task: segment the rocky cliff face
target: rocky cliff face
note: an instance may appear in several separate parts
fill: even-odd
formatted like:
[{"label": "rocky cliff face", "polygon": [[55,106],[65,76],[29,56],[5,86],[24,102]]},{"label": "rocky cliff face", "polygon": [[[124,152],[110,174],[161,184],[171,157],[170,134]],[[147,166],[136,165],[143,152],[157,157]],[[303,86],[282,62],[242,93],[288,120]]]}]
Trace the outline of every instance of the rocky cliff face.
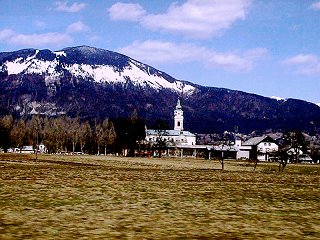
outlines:
[{"label": "rocky cliff face", "polygon": [[189,82],[178,80],[163,72],[121,54],[101,49],[84,46],[79,46],[58,51],[28,49],[12,52],[0,53],[0,114],[12,113],[19,116],[27,116],[31,114],[41,114],[51,116],[66,114],[72,116],[78,115],[85,119],[106,117],[117,118],[130,116],[134,109],[138,110],[139,116],[145,119],[151,127],[156,119],[161,119],[172,123],[173,111],[177,98],[181,98],[186,118],[186,128],[192,131],[201,132],[207,132],[231,130],[236,126],[243,132],[255,130],[277,129],[290,129],[294,128],[312,131],[319,131],[320,125],[320,106],[296,99],[278,100],[238,91],[196,85]]}]

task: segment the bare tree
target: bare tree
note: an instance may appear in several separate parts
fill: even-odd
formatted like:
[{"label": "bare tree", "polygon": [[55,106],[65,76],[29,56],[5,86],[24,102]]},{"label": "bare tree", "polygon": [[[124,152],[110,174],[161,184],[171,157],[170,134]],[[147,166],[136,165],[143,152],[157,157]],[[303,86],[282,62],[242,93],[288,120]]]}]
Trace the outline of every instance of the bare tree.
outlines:
[{"label": "bare tree", "polygon": [[105,119],[102,124],[101,126],[102,130],[101,135],[101,142],[100,142],[103,147],[104,145],[104,153],[106,156],[107,151],[107,147],[115,142],[116,134],[115,129],[113,124],[109,119]]},{"label": "bare tree", "polygon": [[64,118],[55,118],[57,119],[53,119],[53,125],[54,131],[56,135],[56,147],[57,151],[67,151],[68,135],[68,127],[67,120]]},{"label": "bare tree", "polygon": [[100,153],[100,147],[103,146],[104,148],[104,153],[106,156],[108,144],[109,145],[110,145],[114,144],[116,137],[116,132],[114,126],[114,125],[109,119],[105,119],[102,124],[100,124],[96,125],[95,130],[96,139],[98,151],[98,156]]},{"label": "bare tree", "polygon": [[79,140],[81,152],[83,153],[84,152],[83,148],[84,150],[85,145],[89,139],[90,137],[91,139],[92,134],[90,125],[88,121],[85,122],[80,125],[79,134]]},{"label": "bare tree", "polygon": [[53,153],[57,152],[57,141],[58,143],[57,136],[57,130],[53,120],[51,120],[46,117],[44,120],[44,131],[43,129],[44,135],[44,144],[45,144],[47,148],[49,153]]},{"label": "bare tree", "polygon": [[14,125],[10,133],[10,138],[15,147],[19,148],[21,151],[21,149],[24,144],[26,139],[26,135],[27,133],[25,121],[22,119],[20,119]]},{"label": "bare tree", "polygon": [[102,124],[103,134],[102,132],[103,136],[103,141],[102,141],[104,148],[104,155],[106,155],[107,146],[108,144],[109,128],[109,120],[107,119],[105,119]]},{"label": "bare tree", "polygon": [[103,129],[101,124],[97,124],[96,126],[95,124],[95,134],[97,146],[97,154],[100,155],[100,146],[103,145],[104,138],[103,137]]},{"label": "bare tree", "polygon": [[30,129],[32,138],[33,146],[35,149],[36,157],[36,161],[38,157],[38,149],[40,137],[40,135],[42,128],[42,122],[40,117],[38,116],[40,115],[33,115],[32,119],[30,121]]},{"label": "bare tree", "polygon": [[68,135],[68,136],[71,140],[72,144],[72,151],[74,154],[76,146],[79,141],[79,133],[80,125],[79,118],[74,118],[72,119],[67,119],[66,124],[67,122],[67,126],[66,131]]},{"label": "bare tree", "polygon": [[220,170],[224,170],[224,159],[229,156],[226,156],[226,153],[229,153],[234,145],[234,139],[232,135],[228,133],[224,133],[221,141],[219,146],[222,153],[221,154],[221,158],[219,158],[219,162],[220,162],[222,169]]},{"label": "bare tree", "polygon": [[157,136],[153,145],[154,150],[158,151],[158,157],[161,158],[162,156],[162,151],[166,149],[169,141],[168,136],[169,134],[167,130],[169,127],[168,123],[160,119],[156,120],[156,122],[155,131],[157,135]]},{"label": "bare tree", "polygon": [[166,149],[167,149],[168,137],[168,131],[164,129],[158,129],[156,130],[157,136],[156,140],[154,144],[154,149],[158,151],[158,157],[161,158],[162,156],[162,151]]},{"label": "bare tree", "polygon": [[286,150],[282,150],[277,152],[275,160],[279,163],[279,172],[283,172],[285,168],[287,165],[289,158],[288,154],[287,154]]}]

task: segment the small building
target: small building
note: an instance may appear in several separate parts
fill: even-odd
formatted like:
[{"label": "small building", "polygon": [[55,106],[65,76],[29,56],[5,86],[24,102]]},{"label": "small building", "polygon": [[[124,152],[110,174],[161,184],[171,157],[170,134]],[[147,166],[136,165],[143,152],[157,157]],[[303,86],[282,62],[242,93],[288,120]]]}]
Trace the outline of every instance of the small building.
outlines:
[{"label": "small building", "polygon": [[38,152],[41,153],[47,153],[47,149],[45,145],[42,143],[41,142],[38,146]]},{"label": "small building", "polygon": [[209,145],[191,145],[179,144],[172,147],[169,147],[167,151],[167,156],[184,157],[200,158],[211,159],[236,159],[237,148],[236,150],[234,146],[216,145],[217,146]]},{"label": "small building", "polygon": [[250,146],[246,146],[242,145],[242,141],[241,139],[237,139],[236,138],[234,147],[237,151],[236,155],[236,159],[240,159],[242,160],[246,159],[250,159],[250,154],[252,147]]},{"label": "small building", "polygon": [[313,159],[309,156],[311,155],[305,154],[301,154],[303,155],[299,156],[299,163],[312,164],[314,163]]},{"label": "small building", "polygon": [[35,152],[33,146],[23,146],[21,150],[21,153],[30,154]]},{"label": "small building", "polygon": [[260,137],[255,137],[248,140],[241,144],[240,148],[239,146],[240,151],[246,151],[246,153],[249,149],[249,159],[256,160],[265,161],[269,161],[270,154],[277,152],[279,149],[279,147],[275,140],[273,139],[269,136],[262,136]]},{"label": "small building", "polygon": [[[293,147],[289,149],[288,148],[287,153],[289,157],[289,162],[306,163],[312,164],[313,162],[313,161],[309,154],[303,152],[303,150],[299,148],[293,148]],[[297,160],[298,161],[294,161],[295,157]]]},{"label": "small building", "polygon": [[20,148],[9,148],[8,150],[7,148],[7,153],[20,153]]},{"label": "small building", "polygon": [[220,144],[221,145],[217,145],[211,146],[213,147],[209,149],[209,159],[213,158],[213,159],[217,158],[218,159],[235,159],[237,158],[237,154],[238,150],[235,146],[232,146]]}]

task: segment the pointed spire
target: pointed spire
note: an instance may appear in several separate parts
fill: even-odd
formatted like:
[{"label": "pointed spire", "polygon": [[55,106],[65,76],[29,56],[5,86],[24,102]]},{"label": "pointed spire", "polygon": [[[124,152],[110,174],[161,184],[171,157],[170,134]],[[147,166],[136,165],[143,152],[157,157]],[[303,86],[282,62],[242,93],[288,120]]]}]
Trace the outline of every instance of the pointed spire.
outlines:
[{"label": "pointed spire", "polygon": [[178,97],[177,106],[176,104],[176,109],[181,109],[181,105],[180,100]]}]

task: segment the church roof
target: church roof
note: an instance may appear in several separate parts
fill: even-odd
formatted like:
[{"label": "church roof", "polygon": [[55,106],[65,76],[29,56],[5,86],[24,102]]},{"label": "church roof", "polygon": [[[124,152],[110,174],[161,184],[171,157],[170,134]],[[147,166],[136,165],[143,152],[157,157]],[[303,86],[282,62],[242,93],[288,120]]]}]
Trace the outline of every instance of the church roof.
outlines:
[{"label": "church roof", "polygon": [[146,131],[146,135],[158,135],[160,134],[164,136],[178,136],[182,135],[188,137],[195,137],[195,134],[192,133],[188,131],[182,131],[182,132],[178,130],[161,130],[147,129]]}]

